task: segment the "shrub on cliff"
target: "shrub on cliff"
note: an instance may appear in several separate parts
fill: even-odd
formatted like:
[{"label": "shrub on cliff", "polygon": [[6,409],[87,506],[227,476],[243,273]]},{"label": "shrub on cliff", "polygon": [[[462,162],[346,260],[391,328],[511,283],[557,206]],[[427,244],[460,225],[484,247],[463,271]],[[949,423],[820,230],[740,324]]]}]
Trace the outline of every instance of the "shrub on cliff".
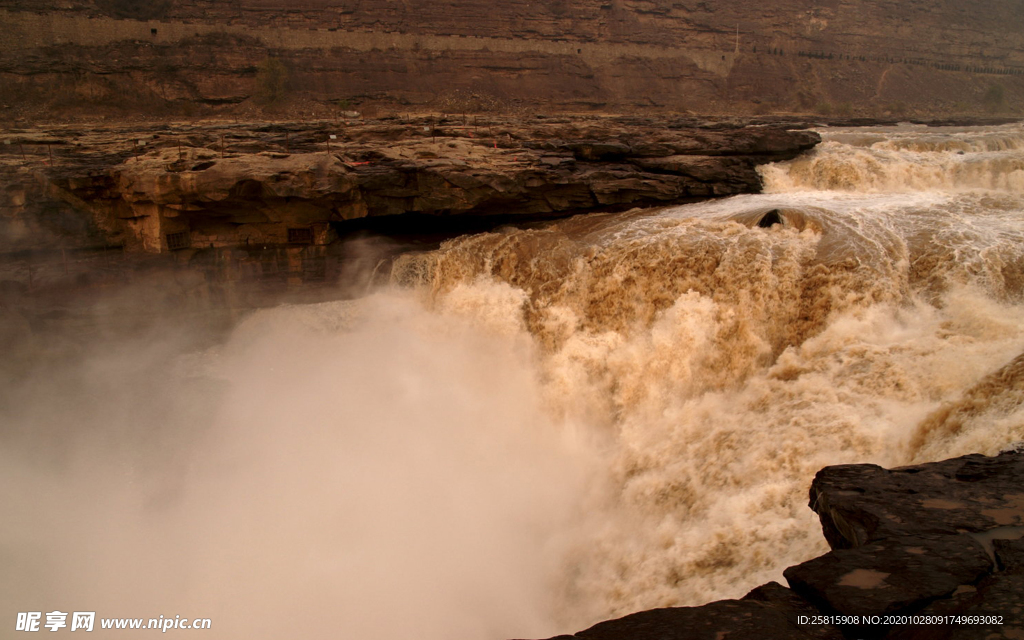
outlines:
[{"label": "shrub on cliff", "polygon": [[287,69],[282,61],[276,58],[268,58],[258,65],[257,70],[254,96],[254,100],[262,106],[272,107],[280,104],[285,100],[287,92]]},{"label": "shrub on cliff", "polygon": [[1006,99],[1003,86],[999,84],[993,84],[988,87],[982,99],[982,102],[986,110],[993,113],[1002,110],[1005,106]]},{"label": "shrub on cliff", "polygon": [[501,98],[488,92],[479,92],[463,89],[454,89],[443,93],[435,101],[438,109],[447,113],[473,113],[500,112],[505,110],[505,104]]}]

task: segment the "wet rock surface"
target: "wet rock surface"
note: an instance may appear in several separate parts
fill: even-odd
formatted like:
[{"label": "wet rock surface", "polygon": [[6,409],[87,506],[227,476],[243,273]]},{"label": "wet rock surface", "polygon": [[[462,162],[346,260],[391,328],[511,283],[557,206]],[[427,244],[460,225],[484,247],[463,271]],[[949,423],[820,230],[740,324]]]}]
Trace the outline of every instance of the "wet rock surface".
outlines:
[{"label": "wet rock surface", "polygon": [[790,589],[773,582],[758,588],[740,600],[717,601],[700,607],[667,608],[642,612],[598,624],[574,635],[559,636],[557,640],[669,640],[680,638],[888,638],[903,640],[1024,637],[1024,453],[1012,450],[996,456],[971,455],[948,460],[889,470],[873,465],[840,465],[820,470],[812,485],[810,506],[818,513],[832,552],[785,570]]},{"label": "wet rock surface", "polygon": [[1008,453],[997,457],[974,455],[943,461],[889,470],[873,465],[840,465],[827,468],[818,473],[812,485],[810,496],[812,508],[820,515],[826,539],[834,549],[856,548],[873,541],[919,535],[938,534],[953,535],[988,532],[1001,527],[1024,527],[1024,456]]},{"label": "wet rock surface", "polygon": [[898,538],[888,538],[852,549],[840,549],[786,570],[785,576],[791,587],[823,609],[849,616],[866,615],[874,616],[896,613],[920,603],[951,595],[961,585],[973,584],[992,570],[992,562],[980,543],[966,535],[951,536],[909,536]]},{"label": "wet rock surface", "polygon": [[330,225],[356,219],[414,214],[430,216],[545,216],[683,202],[761,190],[756,165],[792,158],[818,144],[820,137],[799,123],[608,117],[490,119],[445,117],[342,122],[250,124],[219,123],[111,128],[58,127],[11,132],[1,151],[8,187],[2,213],[21,229],[20,246],[46,243],[46,209],[59,208],[68,221],[51,231],[74,243],[75,226],[131,250],[159,252],[188,246],[215,247],[306,241],[318,244],[330,242]]}]

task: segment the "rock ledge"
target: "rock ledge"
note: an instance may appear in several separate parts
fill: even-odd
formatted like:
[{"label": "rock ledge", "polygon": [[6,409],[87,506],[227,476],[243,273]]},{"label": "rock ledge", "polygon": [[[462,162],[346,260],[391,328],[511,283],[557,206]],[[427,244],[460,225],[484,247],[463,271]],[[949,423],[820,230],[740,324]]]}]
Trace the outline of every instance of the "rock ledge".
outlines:
[{"label": "rock ledge", "polygon": [[[821,142],[818,134],[792,122],[708,121],[676,117],[576,117],[569,118],[427,117],[366,121],[302,123],[206,123],[109,128],[54,127],[11,133],[0,150],[0,175],[8,186],[0,195],[0,220],[19,230],[16,249],[73,245],[87,235],[130,251],[157,253],[183,249],[285,244],[329,244],[338,226],[362,218],[395,219],[412,214],[434,219],[445,217],[560,216],[583,212],[680,203],[761,190],[757,165],[793,158]],[[67,222],[52,230],[55,210]],[[91,233],[69,236],[68,229],[86,227]]]}]

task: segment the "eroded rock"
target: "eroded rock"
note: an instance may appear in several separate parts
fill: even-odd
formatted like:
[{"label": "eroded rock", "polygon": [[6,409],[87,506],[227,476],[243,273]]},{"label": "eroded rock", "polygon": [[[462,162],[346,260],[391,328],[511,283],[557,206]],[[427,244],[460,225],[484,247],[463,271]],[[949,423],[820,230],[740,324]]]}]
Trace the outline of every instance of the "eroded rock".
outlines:
[{"label": "eroded rock", "polygon": [[945,461],[887,470],[875,465],[841,465],[825,468],[817,474],[810,492],[811,507],[820,515],[825,536],[832,548],[853,548],[874,540],[907,535],[977,533],[1005,526],[1024,526],[1024,456],[1011,454],[989,457],[975,454]]},{"label": "eroded rock", "polygon": [[972,585],[993,570],[992,561],[980,543],[969,535],[908,536],[871,542],[853,549],[839,549],[786,570],[785,576],[791,588],[826,612],[852,616],[880,616],[902,612],[952,594],[962,585]]},{"label": "eroded rock", "polygon": [[[410,214],[430,216],[564,215],[617,207],[665,205],[761,190],[756,165],[794,157],[821,141],[815,132],[790,129],[791,124],[757,125],[738,123],[723,131],[680,119],[580,117],[540,121],[512,118],[477,121],[425,118],[383,122],[253,125],[205,125],[80,132],[61,130],[59,136],[44,132],[18,137],[67,145],[54,159],[4,157],[11,184],[40,181],[111,244],[124,246],[130,251],[162,252],[183,247],[227,247],[251,244],[284,244],[298,236],[330,240],[329,225],[361,218]],[[30,220],[47,216],[48,203],[20,195],[28,188],[15,192],[0,214]],[[45,246],[53,241],[41,235],[24,240]]]}]

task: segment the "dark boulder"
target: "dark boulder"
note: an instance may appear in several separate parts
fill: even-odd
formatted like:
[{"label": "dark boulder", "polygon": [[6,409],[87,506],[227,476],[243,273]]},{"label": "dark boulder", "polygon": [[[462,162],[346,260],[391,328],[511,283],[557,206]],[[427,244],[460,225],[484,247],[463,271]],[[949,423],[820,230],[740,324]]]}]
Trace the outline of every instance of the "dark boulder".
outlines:
[{"label": "dark boulder", "polygon": [[981,544],[970,535],[955,535],[905,536],[872,542],[853,549],[839,549],[786,570],[784,574],[792,589],[826,612],[850,616],[875,616],[904,612],[922,607],[934,600],[951,595],[962,585],[973,585],[992,570],[992,561]]},{"label": "dark boulder", "polygon": [[815,476],[810,493],[810,506],[819,514],[826,539],[833,548],[853,548],[873,540],[907,535],[977,533],[1005,526],[1024,526],[1024,456],[1008,453],[993,458],[976,454],[938,462],[887,470],[875,465],[841,465],[824,468]]}]

